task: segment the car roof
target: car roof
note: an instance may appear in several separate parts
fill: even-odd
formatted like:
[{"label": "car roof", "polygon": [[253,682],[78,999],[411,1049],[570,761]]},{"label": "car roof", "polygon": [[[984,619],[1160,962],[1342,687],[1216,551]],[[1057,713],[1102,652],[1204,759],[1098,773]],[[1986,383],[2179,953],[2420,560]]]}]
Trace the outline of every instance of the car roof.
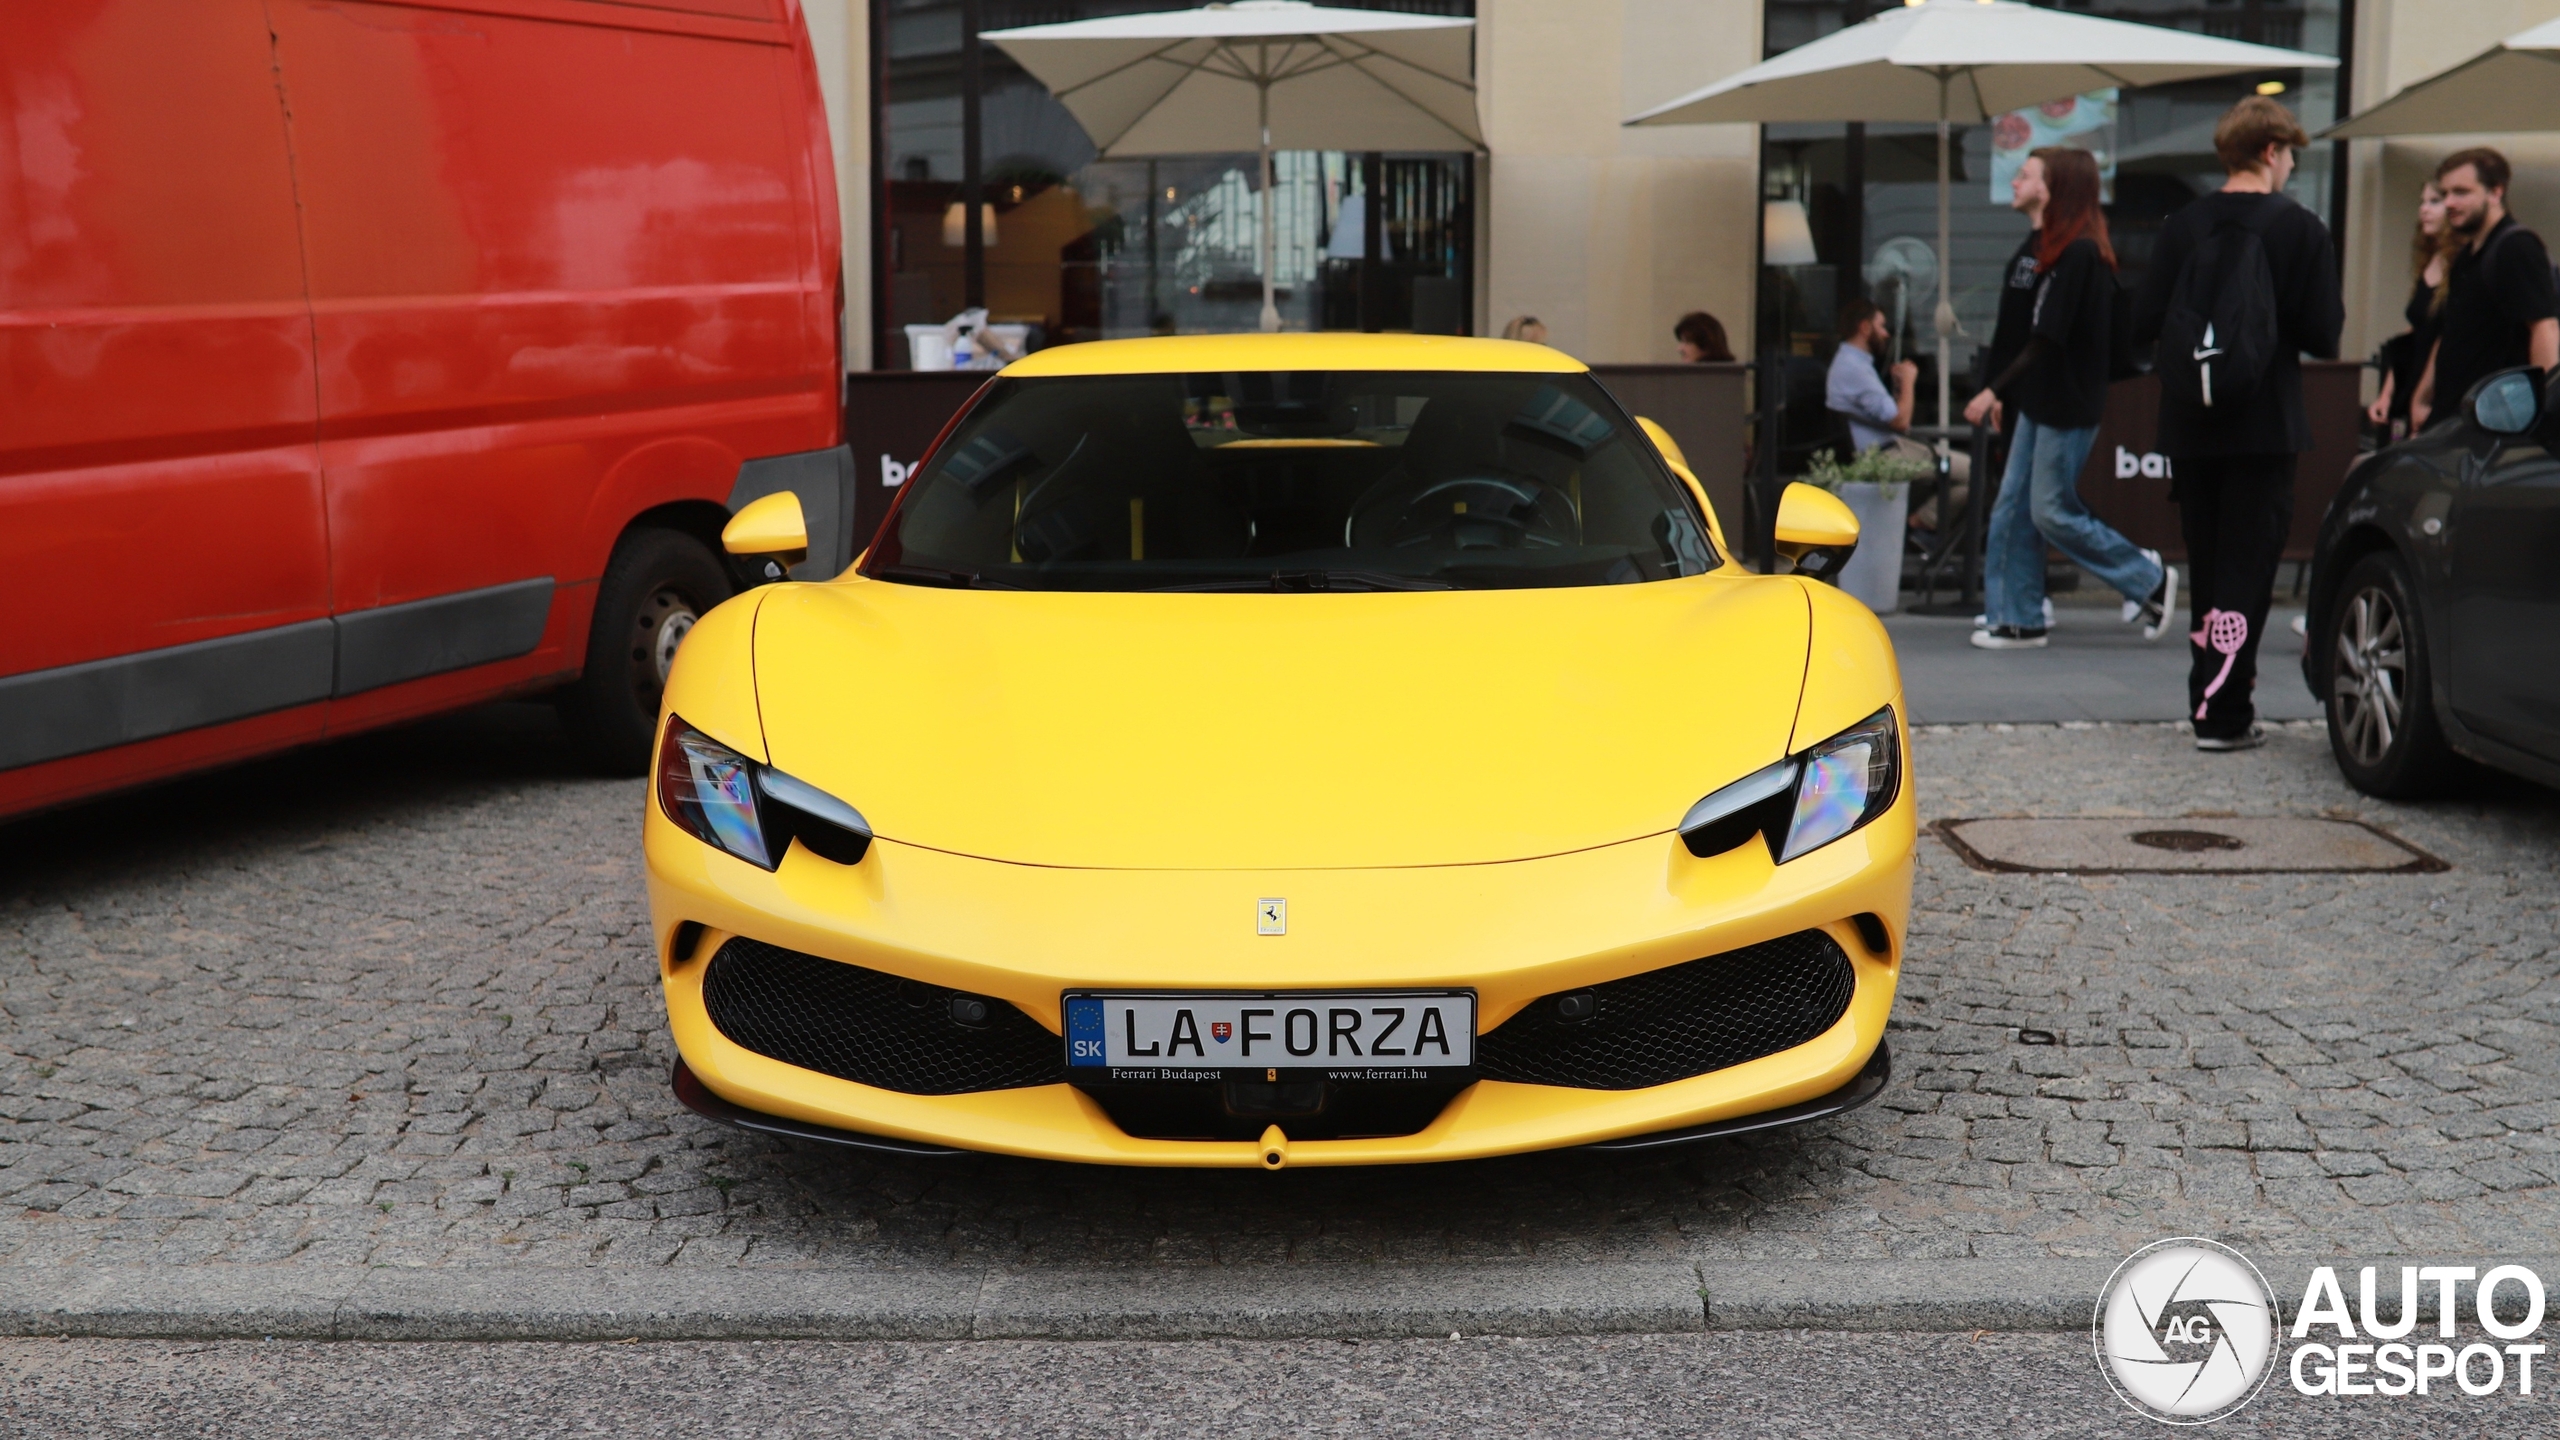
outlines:
[{"label": "car roof", "polygon": [[1588,369],[1582,362],[1546,346],[1504,340],[1429,335],[1325,332],[1313,333],[1187,335],[1088,342],[1042,349],[1004,368],[1003,374],[1014,377],[1080,376],[1194,372],[1363,370],[1582,373]]}]

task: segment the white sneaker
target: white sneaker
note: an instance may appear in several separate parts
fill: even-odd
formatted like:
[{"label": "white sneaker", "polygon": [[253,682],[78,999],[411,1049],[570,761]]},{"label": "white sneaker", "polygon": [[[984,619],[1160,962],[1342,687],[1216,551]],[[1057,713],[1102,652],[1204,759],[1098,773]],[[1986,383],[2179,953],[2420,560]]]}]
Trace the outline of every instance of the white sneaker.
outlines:
[{"label": "white sneaker", "polygon": [[[2140,617],[2145,601],[2125,600],[2121,604],[2120,617],[2124,623],[2132,623]],[[2138,553],[2155,564],[2166,568],[2159,551],[2141,548]]]},{"label": "white sneaker", "polygon": [[2122,618],[2127,623],[2141,622],[2143,639],[2147,642],[2155,641],[2168,629],[2175,611],[2178,595],[2178,573],[2175,567],[2165,564],[2158,551],[2145,549],[2141,553],[2161,568],[2162,578],[2150,597],[2140,601],[2125,600],[2122,607]]},{"label": "white sneaker", "polygon": [[2196,737],[2195,748],[2200,751],[2224,753],[2251,750],[2264,744],[2264,732],[2261,726],[2253,722],[2244,734],[2228,737]]},{"label": "white sneaker", "polygon": [[2029,629],[2009,626],[1998,626],[1978,630],[1971,635],[1970,642],[1974,647],[1989,650],[2044,648],[2048,643],[2046,630],[2042,628]]},{"label": "white sneaker", "polygon": [[2291,631],[2298,636],[2307,636],[2307,615],[2298,615],[2291,621],[2290,626]]},{"label": "white sneaker", "polygon": [[[2047,596],[2042,602],[2042,612],[2045,628],[2049,629],[2054,626],[2056,614],[2054,604]],[[1990,629],[1986,614],[1978,614],[1972,618],[1973,628],[1980,630]]]}]

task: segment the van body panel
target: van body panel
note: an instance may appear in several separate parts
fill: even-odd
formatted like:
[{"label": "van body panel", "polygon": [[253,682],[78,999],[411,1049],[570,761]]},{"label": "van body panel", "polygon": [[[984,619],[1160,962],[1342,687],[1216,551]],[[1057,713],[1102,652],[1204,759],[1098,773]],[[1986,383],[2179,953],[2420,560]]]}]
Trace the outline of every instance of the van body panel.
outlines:
[{"label": "van body panel", "polygon": [[[321,371],[322,444],[342,611],[406,602],[548,574],[591,579],[602,560],[577,532],[596,484],[630,450],[673,434],[707,435],[746,455],[810,448],[831,403],[805,310],[815,275],[787,47],[412,7],[280,0],[275,13],[302,190]],[[724,97],[712,108],[670,105],[664,97],[699,89]],[[732,475],[703,474],[699,485],[721,495]]]},{"label": "van body panel", "polygon": [[259,0],[96,0],[13,8],[0,58],[0,420],[0,570],[36,599],[41,624],[15,626],[0,647],[0,677],[179,646],[326,617],[332,602],[317,448],[314,362],[286,139]]},{"label": "van body panel", "polygon": [[[44,621],[1,642],[0,726],[38,717],[44,739],[0,757],[0,815],[577,678],[600,575],[634,517],[680,505],[713,526],[752,462],[840,444],[839,217],[813,55],[792,0],[338,0],[77,0],[16,15],[0,63],[0,384],[0,563],[36,581]],[[239,653],[289,657],[264,704],[245,674],[181,704],[164,693],[207,653],[184,647],[269,630]],[[310,694],[315,622],[327,627],[328,696]]]}]

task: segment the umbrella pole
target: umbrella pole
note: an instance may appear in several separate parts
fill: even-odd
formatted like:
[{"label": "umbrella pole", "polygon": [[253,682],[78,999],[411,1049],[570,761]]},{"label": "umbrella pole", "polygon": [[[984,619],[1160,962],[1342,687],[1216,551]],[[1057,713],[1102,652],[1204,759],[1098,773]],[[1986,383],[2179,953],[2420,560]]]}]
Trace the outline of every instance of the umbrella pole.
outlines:
[{"label": "umbrella pole", "polygon": [[1273,271],[1276,255],[1276,226],[1272,144],[1269,123],[1269,80],[1267,76],[1258,83],[1260,133],[1261,199],[1261,240],[1262,304],[1259,328],[1266,333],[1277,333],[1283,326],[1276,306]]},{"label": "umbrella pole", "polygon": [[1950,127],[1948,115],[1949,75],[1939,75],[1940,114],[1937,130],[1937,193],[1938,299],[1933,320],[1937,339],[1936,423],[1943,428],[1951,423],[1950,399],[1951,389],[1951,338],[1957,327],[1957,318],[1951,302]]}]

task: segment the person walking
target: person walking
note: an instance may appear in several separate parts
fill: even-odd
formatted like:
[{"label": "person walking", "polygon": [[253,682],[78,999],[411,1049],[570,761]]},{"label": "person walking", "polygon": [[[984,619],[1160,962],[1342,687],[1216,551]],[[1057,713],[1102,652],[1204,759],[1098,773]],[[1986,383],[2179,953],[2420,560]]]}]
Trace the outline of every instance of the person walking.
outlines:
[{"label": "person walking", "polygon": [[2410,421],[2413,400],[2436,341],[2441,311],[2447,295],[2450,266],[2459,242],[2451,235],[2443,191],[2431,179],[2422,189],[2412,241],[2413,290],[2403,314],[2410,328],[2385,342],[2378,354],[2383,366],[2379,391],[2366,416],[2384,443],[2395,443],[2414,431]]},{"label": "person walking", "polygon": [[2547,373],[2560,364],[2560,299],[2556,299],[2552,261],[2539,236],[2515,222],[2504,205],[2511,169],[2501,152],[2483,147],[2456,151],[2439,163],[2434,180],[2444,195],[2449,229],[2464,244],[2452,260],[2435,348],[2410,404],[2413,428],[2423,429],[2432,418],[2457,412],[2473,383],[2498,370],[2529,364]]},{"label": "person walking", "polygon": [[2188,708],[2198,750],[2241,751],[2262,743],[2253,700],[2258,651],[2292,517],[2295,465],[2311,440],[2302,397],[2301,356],[2335,358],[2344,318],[2335,252],[2321,220],[2282,194],[2307,137],[2290,111],[2270,97],[2248,96],[2228,110],[2216,126],[2215,148],[2228,173],[2220,190],[2197,199],[2165,221],[2134,307],[2135,342],[2158,341],[2155,369],[2161,380],[2156,443],[2168,460],[2190,566],[2192,631]]},{"label": "person walking", "polygon": [[1974,646],[1997,651],[2047,645],[2043,549],[2048,542],[2124,597],[2124,619],[2142,624],[2147,641],[2163,633],[2176,598],[2177,573],[2154,551],[2139,549],[2087,509],[2076,486],[2097,432],[2108,385],[2116,261],[2100,202],[2100,175],[2093,155],[2077,148],[2049,147],[2035,150],[2012,178],[2012,207],[2026,214],[2031,231],[2008,264],[1987,371],[1995,378],[1967,404],[1966,419],[2010,432],[2009,462],[1989,519],[1984,562],[1985,624],[1971,635]]}]

